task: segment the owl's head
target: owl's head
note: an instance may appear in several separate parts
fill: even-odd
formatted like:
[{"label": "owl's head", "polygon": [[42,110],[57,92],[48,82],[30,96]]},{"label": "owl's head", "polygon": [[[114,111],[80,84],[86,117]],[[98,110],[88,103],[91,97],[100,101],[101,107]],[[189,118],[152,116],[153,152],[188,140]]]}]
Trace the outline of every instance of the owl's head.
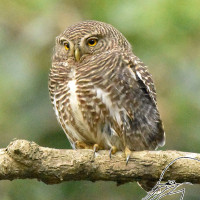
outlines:
[{"label": "owl's head", "polygon": [[89,56],[96,55],[109,51],[119,50],[120,51],[126,50],[127,51],[131,51],[131,46],[123,35],[116,29],[112,26],[108,24],[102,22],[94,21],[84,21],[77,24],[73,25],[69,27],[60,35],[56,39],[56,43],[53,57],[53,61],[64,61],[70,59],[80,62],[85,58]]}]

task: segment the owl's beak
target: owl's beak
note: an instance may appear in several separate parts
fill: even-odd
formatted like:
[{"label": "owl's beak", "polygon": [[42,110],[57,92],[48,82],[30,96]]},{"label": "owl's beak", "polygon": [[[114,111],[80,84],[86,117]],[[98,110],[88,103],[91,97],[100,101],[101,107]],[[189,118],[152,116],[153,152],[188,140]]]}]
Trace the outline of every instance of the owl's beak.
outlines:
[{"label": "owl's beak", "polygon": [[77,47],[75,50],[75,59],[76,61],[80,61],[81,53],[80,54],[80,49]]}]

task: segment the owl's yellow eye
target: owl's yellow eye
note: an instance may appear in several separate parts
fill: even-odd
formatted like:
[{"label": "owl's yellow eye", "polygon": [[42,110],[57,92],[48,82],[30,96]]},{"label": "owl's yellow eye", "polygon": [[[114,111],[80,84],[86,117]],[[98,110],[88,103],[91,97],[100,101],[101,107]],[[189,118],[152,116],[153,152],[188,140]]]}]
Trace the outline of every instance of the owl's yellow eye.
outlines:
[{"label": "owl's yellow eye", "polygon": [[87,42],[88,45],[91,46],[95,46],[97,44],[98,40],[93,38],[94,39],[89,39]]},{"label": "owl's yellow eye", "polygon": [[64,45],[66,50],[69,50],[70,46],[69,43],[67,43]]}]

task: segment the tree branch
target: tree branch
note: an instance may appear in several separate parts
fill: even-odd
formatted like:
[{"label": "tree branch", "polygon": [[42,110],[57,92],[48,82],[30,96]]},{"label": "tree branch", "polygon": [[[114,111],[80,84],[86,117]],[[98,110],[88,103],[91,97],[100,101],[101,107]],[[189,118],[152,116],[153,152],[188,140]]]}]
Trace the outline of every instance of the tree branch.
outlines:
[{"label": "tree branch", "polygon": [[[47,184],[56,184],[65,181],[80,180],[99,181],[97,180],[114,181],[121,183],[143,180],[158,180],[162,172],[169,163],[175,159],[182,156],[189,156],[194,157],[200,160],[200,154],[174,151],[147,151],[133,152],[127,166],[123,152],[117,152],[110,160],[108,151],[99,151],[94,158],[93,150],[74,150],[56,149],[41,147],[35,143],[24,140],[15,140],[9,144],[7,148],[3,149],[0,149],[0,180],[26,179],[25,178],[33,179],[35,178]],[[187,181],[193,183],[200,183],[200,162],[193,160],[185,159],[181,159],[176,161],[173,165],[171,165],[165,174],[163,180],[176,180],[176,182],[183,182]]]}]

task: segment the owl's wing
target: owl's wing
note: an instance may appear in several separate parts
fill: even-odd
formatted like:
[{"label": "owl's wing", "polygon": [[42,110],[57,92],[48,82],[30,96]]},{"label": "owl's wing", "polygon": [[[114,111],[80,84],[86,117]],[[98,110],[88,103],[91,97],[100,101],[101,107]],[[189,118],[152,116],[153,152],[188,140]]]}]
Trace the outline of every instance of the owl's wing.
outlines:
[{"label": "owl's wing", "polygon": [[[131,68],[131,72],[130,74],[137,82],[139,86],[143,91],[150,100],[151,98],[151,102],[154,104],[157,111],[158,118],[157,119],[157,127],[159,131],[153,136],[157,143],[152,149],[155,148],[157,148],[157,145],[162,146],[165,144],[165,135],[163,126],[162,121],[160,118],[160,115],[158,111],[156,97],[156,92],[155,87],[153,82],[152,77],[148,70],[148,69],[140,59],[135,56],[133,56],[128,66],[130,70]],[[150,143],[149,144],[150,146]]]},{"label": "owl's wing", "polygon": [[155,104],[157,107],[156,92],[155,87],[153,82],[152,77],[148,70],[147,66],[143,65],[145,64],[139,59],[140,58],[134,57],[133,63],[132,70],[134,70],[136,77],[137,80],[140,86],[143,90],[146,90],[146,92]]}]

